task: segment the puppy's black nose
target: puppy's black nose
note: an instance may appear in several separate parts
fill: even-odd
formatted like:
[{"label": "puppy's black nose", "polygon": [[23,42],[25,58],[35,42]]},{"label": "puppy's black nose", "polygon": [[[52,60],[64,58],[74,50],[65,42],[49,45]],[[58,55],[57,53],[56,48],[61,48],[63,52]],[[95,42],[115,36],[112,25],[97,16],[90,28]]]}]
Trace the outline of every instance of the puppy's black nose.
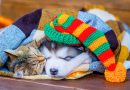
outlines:
[{"label": "puppy's black nose", "polygon": [[50,70],[51,75],[56,75],[58,73],[58,69],[52,68]]}]

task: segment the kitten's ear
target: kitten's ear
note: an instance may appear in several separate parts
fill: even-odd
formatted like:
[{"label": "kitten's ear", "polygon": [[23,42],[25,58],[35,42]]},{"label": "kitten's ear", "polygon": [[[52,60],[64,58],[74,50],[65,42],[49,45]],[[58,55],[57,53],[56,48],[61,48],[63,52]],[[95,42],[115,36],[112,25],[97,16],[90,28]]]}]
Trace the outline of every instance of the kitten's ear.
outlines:
[{"label": "kitten's ear", "polygon": [[34,39],[33,41],[25,45],[26,47],[30,47],[37,48],[37,43]]},{"label": "kitten's ear", "polygon": [[14,77],[17,78],[23,78],[23,74],[24,68],[23,67],[21,68],[14,73]]},{"label": "kitten's ear", "polygon": [[18,55],[17,54],[14,50],[6,50],[5,53],[12,59],[10,60],[15,60]]}]

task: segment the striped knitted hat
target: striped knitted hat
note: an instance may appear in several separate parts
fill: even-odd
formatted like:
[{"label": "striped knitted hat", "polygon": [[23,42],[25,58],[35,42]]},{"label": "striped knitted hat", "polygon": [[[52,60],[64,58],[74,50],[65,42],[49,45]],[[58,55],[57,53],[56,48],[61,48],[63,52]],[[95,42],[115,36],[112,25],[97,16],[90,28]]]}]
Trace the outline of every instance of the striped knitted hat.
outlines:
[{"label": "striped knitted hat", "polygon": [[122,63],[119,62],[116,66],[115,62],[115,58],[113,53],[110,47],[110,45],[108,41],[103,32],[100,31],[95,28],[94,28],[78,19],[77,19],[74,17],[64,14],[60,14],[54,18],[51,22],[46,25],[44,29],[44,34],[45,32],[46,36],[50,38],[50,39],[59,43],[62,43],[72,45],[77,45],[82,44],[90,49],[97,57],[103,64],[107,69],[104,74],[107,81],[114,82],[123,82],[125,80],[126,74],[126,70]]}]

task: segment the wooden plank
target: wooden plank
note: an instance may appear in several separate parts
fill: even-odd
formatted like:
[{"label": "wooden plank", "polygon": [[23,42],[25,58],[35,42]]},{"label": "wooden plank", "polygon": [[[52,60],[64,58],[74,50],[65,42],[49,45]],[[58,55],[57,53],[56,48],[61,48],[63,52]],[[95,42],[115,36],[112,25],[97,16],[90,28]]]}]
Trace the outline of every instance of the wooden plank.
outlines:
[{"label": "wooden plank", "polygon": [[72,90],[74,90],[74,88],[72,87],[56,86],[58,85],[52,84],[48,84],[44,82],[45,83],[40,83],[34,80],[31,80],[17,79],[5,77],[0,77],[0,90],[53,90],[51,89],[56,90],[69,90],[67,89]]},{"label": "wooden plank", "polygon": [[10,3],[21,4],[25,4],[23,5],[27,4],[32,6],[33,7],[38,6],[35,4],[38,4],[40,6],[48,4],[53,6],[54,5],[66,6],[71,7],[71,6],[79,8],[77,7],[81,7],[85,5],[102,5],[106,8],[111,9],[117,9],[130,10],[130,5],[129,7],[130,3],[130,0],[2,0],[2,3]]},{"label": "wooden plank", "polygon": [[72,90],[80,90],[78,89],[82,90],[86,89],[95,90],[129,90],[130,78],[130,70],[128,70],[127,76],[125,82],[121,83],[112,83],[105,80],[104,76],[105,75],[95,74],[88,75],[82,78],[75,80],[57,80],[59,81],[51,80],[31,80],[17,79],[13,78],[5,77],[0,76],[0,89],[3,90],[44,90],[42,89],[49,90],[69,90],[67,89]]},{"label": "wooden plank", "polygon": [[[3,0],[3,1],[1,5],[1,14],[6,17],[10,18],[15,21],[16,20],[24,15],[29,13],[37,9],[42,8],[71,8],[79,10],[83,7],[82,3],[80,6],[79,0],[78,0],[73,4],[66,4],[67,2],[67,0],[64,1],[65,4],[62,4],[60,0],[58,5],[55,1],[54,3],[55,0],[50,0],[48,3],[48,0],[46,2],[42,2],[40,3],[41,0],[37,0],[39,1],[37,2],[34,0],[30,1],[32,0],[23,1],[25,0]],[[105,9],[108,11],[111,13],[112,13],[117,16],[119,16],[120,20],[124,21],[129,27],[130,25],[130,10],[123,10],[109,9]],[[70,2],[75,2],[72,0],[72,1],[70,0]],[[128,3],[128,0],[127,1]]]}]

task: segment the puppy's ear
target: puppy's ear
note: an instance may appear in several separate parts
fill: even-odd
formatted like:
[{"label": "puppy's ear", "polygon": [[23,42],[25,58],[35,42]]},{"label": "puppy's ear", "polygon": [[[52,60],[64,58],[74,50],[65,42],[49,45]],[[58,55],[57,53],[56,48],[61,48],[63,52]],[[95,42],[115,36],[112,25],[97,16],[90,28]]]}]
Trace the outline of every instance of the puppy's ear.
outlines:
[{"label": "puppy's ear", "polygon": [[11,60],[16,60],[17,56],[18,56],[16,52],[13,50],[6,50],[5,53],[9,56]]},{"label": "puppy's ear", "polygon": [[82,47],[77,48],[80,50],[84,52],[85,50],[85,48],[81,46]]},{"label": "puppy's ear", "polygon": [[90,48],[85,47],[85,51],[89,53],[93,52],[89,49]]}]

